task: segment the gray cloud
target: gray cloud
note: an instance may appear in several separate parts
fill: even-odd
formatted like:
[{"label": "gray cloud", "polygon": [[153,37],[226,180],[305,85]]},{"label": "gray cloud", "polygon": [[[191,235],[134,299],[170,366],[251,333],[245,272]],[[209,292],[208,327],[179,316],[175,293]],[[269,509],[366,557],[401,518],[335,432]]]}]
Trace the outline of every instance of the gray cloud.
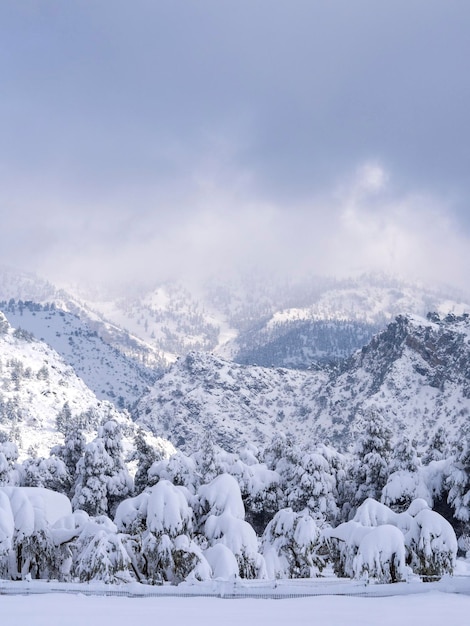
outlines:
[{"label": "gray cloud", "polygon": [[465,78],[470,49],[468,34],[470,7],[464,0],[448,3],[426,0],[377,3],[371,0],[291,3],[260,1],[180,3],[148,0],[105,2],[7,2],[0,5],[0,34],[6,54],[0,59],[3,94],[0,103],[0,213],[3,225],[0,237],[1,257],[63,278],[84,279],[92,274],[110,280],[146,275],[160,277],[183,273],[201,274],[236,264],[258,264],[274,271],[344,272],[356,269],[387,269],[464,283],[464,256],[470,233],[468,172],[470,88]]}]

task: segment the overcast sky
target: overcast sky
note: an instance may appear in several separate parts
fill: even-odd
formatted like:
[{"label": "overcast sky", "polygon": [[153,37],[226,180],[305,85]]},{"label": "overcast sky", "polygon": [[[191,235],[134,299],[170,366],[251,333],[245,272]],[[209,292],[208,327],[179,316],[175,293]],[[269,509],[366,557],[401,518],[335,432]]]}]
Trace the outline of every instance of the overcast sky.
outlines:
[{"label": "overcast sky", "polygon": [[0,261],[38,270],[56,280],[163,278],[256,264],[273,271],[346,274],[366,270],[386,270],[467,285],[470,266],[470,75],[470,2],[464,0],[90,0],[0,0]]}]

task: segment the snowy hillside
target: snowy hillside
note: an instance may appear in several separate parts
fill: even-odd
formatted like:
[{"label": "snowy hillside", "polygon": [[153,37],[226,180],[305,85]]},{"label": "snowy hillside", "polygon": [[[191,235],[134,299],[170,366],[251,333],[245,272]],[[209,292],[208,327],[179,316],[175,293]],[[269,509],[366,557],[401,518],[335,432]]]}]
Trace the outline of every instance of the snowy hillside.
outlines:
[{"label": "snowy hillside", "polygon": [[57,287],[35,275],[29,274],[0,266],[0,301],[9,305],[11,301],[32,303],[49,309],[51,304],[65,313],[70,313],[78,317],[81,321],[91,332],[95,333],[106,343],[134,361],[138,362],[146,368],[159,369],[165,362],[159,351],[141,339],[107,319],[100,313],[92,309],[77,296],[73,288],[67,291]]},{"label": "snowy hillside", "polygon": [[435,314],[425,318],[400,316],[366,346],[348,361],[338,375],[333,377],[315,402],[317,408],[313,420],[318,423],[326,419],[328,426],[319,431],[326,435],[338,439],[348,440],[351,436],[356,416],[368,406],[376,406],[385,416],[395,433],[405,429],[423,446],[438,426],[443,425],[451,436],[467,424],[470,411],[470,317],[449,315],[443,318]]},{"label": "snowy hillside", "polygon": [[106,286],[86,290],[69,287],[66,292],[36,277],[0,268],[0,299],[30,300],[39,304],[53,303],[63,311],[74,314],[106,343],[134,361],[148,367],[161,369],[192,351],[212,352],[218,356],[244,364],[306,369],[313,364],[339,361],[364,345],[398,314],[413,314],[424,316],[430,311],[461,313],[470,310],[470,297],[460,294],[449,288],[432,288],[384,275],[365,275],[355,279],[338,280],[313,276],[290,280],[253,273],[249,275],[234,275],[227,279],[214,278],[202,284],[186,284],[182,281],[156,284],[152,288],[135,285],[111,292]]},{"label": "snowy hillside", "polygon": [[314,277],[292,282],[254,275],[224,281],[212,279],[201,286],[167,283],[128,298],[102,300],[88,299],[88,306],[158,349],[169,363],[191,351],[209,351],[219,356],[242,363],[270,366],[308,368],[311,364],[342,359],[364,345],[398,314],[415,314],[424,316],[430,311],[461,313],[470,310],[470,299],[447,288],[435,289],[386,276],[366,275],[354,280],[337,280]]},{"label": "snowy hillside", "polygon": [[0,431],[17,443],[21,458],[28,454],[49,455],[50,448],[62,441],[63,436],[58,429],[58,419],[69,416],[81,416],[86,429],[93,433],[103,419],[114,418],[129,430],[134,428],[132,423],[126,415],[117,411],[112,404],[98,400],[95,395],[57,353],[43,342],[35,339],[25,330],[13,330],[0,312]]},{"label": "snowy hillside", "polygon": [[422,446],[439,425],[446,425],[450,434],[467,421],[470,413],[470,322],[468,316],[448,316],[442,319],[436,314],[430,319],[414,317],[399,317],[340,368],[322,368],[310,371],[300,371],[239,365],[210,355],[193,353],[179,360],[154,386],[151,391],[137,406],[137,417],[157,434],[168,437],[175,445],[192,449],[207,432],[222,446],[236,450],[246,443],[264,444],[275,432],[282,431],[306,441],[315,440],[346,446],[353,435],[355,421],[368,406],[376,406],[386,417],[395,433],[405,428]]},{"label": "snowy hillside", "polygon": [[298,432],[311,412],[311,397],[320,393],[322,386],[327,383],[328,377],[324,372],[314,375],[287,369],[270,369],[252,366],[244,366],[202,353],[191,353],[178,361],[154,386],[148,395],[143,398],[136,410],[138,421],[146,425],[156,433],[169,439],[178,447],[192,449],[208,434],[220,445],[229,450],[236,450],[250,442],[259,444],[268,441],[277,430]]},{"label": "snowy hillside", "polygon": [[99,399],[112,401],[118,408],[131,407],[155,380],[156,376],[155,370],[145,366],[137,360],[133,360],[104,341],[98,334],[96,330],[92,330],[86,320],[82,320],[78,315],[58,309],[53,305],[41,305],[30,302],[11,302],[0,302],[0,309],[14,328],[26,330],[55,350],[95,394]]},{"label": "snowy hillside", "polygon": [[452,290],[430,288],[385,276],[365,275],[359,279],[332,282],[326,286],[305,305],[290,306],[276,310],[264,323],[255,325],[252,329],[240,333],[237,338],[223,348],[220,353],[232,356],[237,362],[263,365],[306,368],[313,363],[330,362],[350,356],[355,350],[363,346],[390,321],[400,314],[425,316],[429,311],[436,311],[442,314],[452,313],[459,314],[470,311],[470,300]]}]

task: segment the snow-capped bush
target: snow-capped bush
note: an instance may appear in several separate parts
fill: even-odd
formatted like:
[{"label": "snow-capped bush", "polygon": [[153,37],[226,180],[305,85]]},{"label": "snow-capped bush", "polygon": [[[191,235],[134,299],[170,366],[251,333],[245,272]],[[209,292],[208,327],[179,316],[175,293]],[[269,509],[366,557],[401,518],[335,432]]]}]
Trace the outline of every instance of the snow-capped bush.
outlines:
[{"label": "snow-capped bush", "polygon": [[125,545],[127,538],[117,532],[117,527],[106,516],[100,516],[85,524],[74,546],[74,554],[72,570],[72,574],[82,582],[86,581],[97,580],[107,583],[130,582],[132,578],[129,571],[131,560]]},{"label": "snow-capped bush", "polygon": [[[323,534],[329,548],[335,571],[341,576],[360,577],[366,574],[381,581],[392,582],[405,579],[407,575],[406,565],[411,566],[412,570],[427,580],[453,571],[457,547],[457,543],[453,529],[447,521],[437,513],[430,510],[425,500],[417,499],[412,502],[407,511],[396,513],[383,504],[379,503],[372,499],[367,499],[358,509],[353,520],[342,524],[333,529],[326,529]],[[382,528],[388,529],[375,532]],[[374,533],[368,537],[373,529]]]},{"label": "snow-capped bush", "polygon": [[227,511],[218,516],[212,515],[208,517],[204,526],[204,534],[207,539],[210,546],[221,543],[231,550],[237,560],[240,577],[249,579],[258,578],[262,578],[266,577],[265,562],[258,549],[258,539],[252,527],[245,521],[234,516]]},{"label": "snow-capped bush", "polygon": [[438,578],[447,573],[451,574],[454,570],[457,551],[457,540],[453,528],[442,516],[425,506],[415,513],[414,518],[416,525],[409,534],[408,540],[413,570],[425,580],[432,580]]},{"label": "snow-capped bush", "polygon": [[240,519],[244,519],[245,515],[245,510],[242,499],[239,485],[233,476],[227,474],[223,474],[218,476],[208,484],[200,487],[198,492],[201,520],[204,521],[209,515],[216,516],[227,513],[236,518]]},{"label": "snow-capped bush", "polygon": [[167,581],[176,584],[184,580],[191,579],[203,580],[211,577],[211,570],[201,550],[193,540],[194,514],[188,500],[189,492],[183,487],[174,485],[167,480],[160,480],[155,486],[135,497],[124,500],[117,508],[115,520],[117,528],[132,538],[134,547],[131,558],[133,568],[140,579],[157,584]]},{"label": "snow-capped bush", "polygon": [[262,552],[266,562],[267,573],[269,578],[307,578],[317,576],[324,566],[324,560],[317,554],[320,542],[320,532],[313,518],[309,515],[307,510],[297,514],[288,507],[278,512],[267,526],[262,538]]},{"label": "snow-capped bush", "polygon": [[218,476],[207,485],[201,486],[198,493],[199,501],[200,524],[203,524],[202,529],[210,547],[220,542],[232,551],[238,563],[239,573],[242,578],[256,578],[265,576],[265,566],[263,557],[259,554],[257,536],[251,525],[244,520],[245,511],[239,486],[236,479],[226,473]]},{"label": "snow-capped bush", "polygon": [[227,580],[232,580],[239,577],[239,566],[234,554],[228,547],[220,543],[215,544],[204,551],[204,555],[212,570],[212,576],[214,579]]},{"label": "snow-capped bush", "polygon": [[[10,487],[0,487],[1,524],[3,553],[1,569],[12,578],[24,577],[29,574],[36,578],[45,578],[58,577],[60,566],[60,556],[56,550],[50,528],[61,517],[71,513],[71,508],[69,500],[61,494],[42,488]],[[13,518],[13,532],[11,535],[11,522]]]},{"label": "snow-capped bush", "polygon": [[404,537],[402,532],[394,526],[386,524],[381,526],[370,528],[360,541],[356,555],[353,560],[353,570],[354,578],[372,578],[382,583],[392,583],[405,580],[409,574],[409,569],[406,564]]}]

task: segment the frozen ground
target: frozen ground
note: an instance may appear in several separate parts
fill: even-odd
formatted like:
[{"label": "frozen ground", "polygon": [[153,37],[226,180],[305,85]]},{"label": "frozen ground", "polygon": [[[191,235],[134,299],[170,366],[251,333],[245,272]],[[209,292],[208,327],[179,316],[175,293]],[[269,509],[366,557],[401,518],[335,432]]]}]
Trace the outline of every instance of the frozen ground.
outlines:
[{"label": "frozen ground", "polygon": [[1,619],[2,626],[103,626],[128,626],[134,624],[170,624],[174,626],[224,626],[239,625],[274,626],[282,624],[336,626],[418,626],[422,624],[433,626],[468,624],[470,612],[470,596],[432,591],[423,594],[386,597],[369,597],[323,596],[279,600],[269,599],[229,599],[194,597],[154,597],[132,598],[53,594],[22,596],[4,596],[0,599]]}]

